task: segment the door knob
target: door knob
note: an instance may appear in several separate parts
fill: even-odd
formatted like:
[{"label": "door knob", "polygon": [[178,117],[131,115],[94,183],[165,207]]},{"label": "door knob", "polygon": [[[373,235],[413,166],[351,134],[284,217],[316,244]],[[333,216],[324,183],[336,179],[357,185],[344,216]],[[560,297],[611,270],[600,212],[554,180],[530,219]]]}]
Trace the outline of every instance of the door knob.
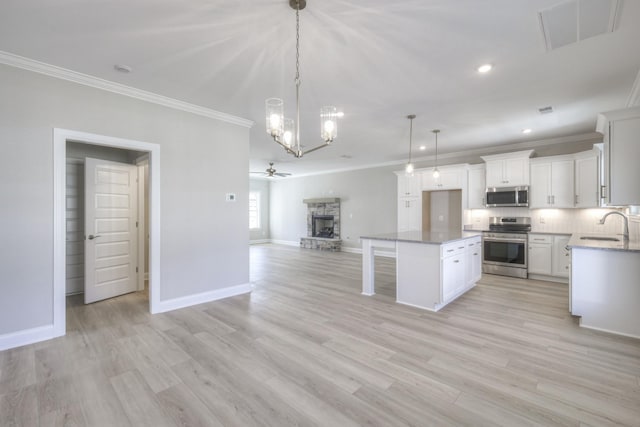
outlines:
[{"label": "door knob", "polygon": [[99,235],[90,235],[89,234],[88,239],[91,240],[95,239],[102,236]]}]

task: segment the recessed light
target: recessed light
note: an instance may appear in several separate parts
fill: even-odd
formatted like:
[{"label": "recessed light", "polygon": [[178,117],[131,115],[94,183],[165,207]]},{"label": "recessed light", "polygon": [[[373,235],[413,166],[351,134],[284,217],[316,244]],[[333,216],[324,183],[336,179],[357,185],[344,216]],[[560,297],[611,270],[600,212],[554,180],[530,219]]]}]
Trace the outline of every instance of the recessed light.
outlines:
[{"label": "recessed light", "polygon": [[522,133],[525,134],[530,134],[532,131],[532,129],[528,128],[526,128],[522,130]]},{"label": "recessed light", "polygon": [[489,72],[492,68],[492,65],[490,64],[483,64],[477,68],[477,71],[480,73],[485,73]]},{"label": "recessed light", "polygon": [[425,145],[421,145],[420,147],[419,145],[419,150],[423,151],[426,150],[426,146]]},{"label": "recessed light", "polygon": [[125,73],[129,73],[133,70],[132,69],[130,66],[122,64],[115,64],[114,67],[115,70],[119,72]]}]

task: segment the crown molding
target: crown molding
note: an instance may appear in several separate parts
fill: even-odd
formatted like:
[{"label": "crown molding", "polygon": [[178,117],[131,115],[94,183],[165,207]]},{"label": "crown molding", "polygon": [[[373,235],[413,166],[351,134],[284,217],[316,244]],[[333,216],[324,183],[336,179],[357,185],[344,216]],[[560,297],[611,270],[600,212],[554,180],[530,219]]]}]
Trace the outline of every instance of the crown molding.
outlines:
[{"label": "crown molding", "polygon": [[640,106],[640,69],[637,74],[633,85],[630,92],[626,105],[628,107]]},{"label": "crown molding", "polygon": [[0,63],[64,80],[110,92],[174,109],[218,120],[248,128],[252,127],[254,122],[250,120],[189,103],[117,83],[85,74],[77,72],[0,50]]},{"label": "crown molding", "polygon": [[[602,135],[595,132],[561,137],[527,141],[523,142],[492,146],[485,147],[474,149],[438,154],[438,159],[443,160],[449,159],[452,160],[474,156],[478,157],[486,155],[500,154],[532,149],[560,144],[580,142],[602,143]],[[322,175],[368,169],[378,168],[406,164],[406,159],[398,161],[391,161],[323,171],[297,174],[287,177],[280,178],[276,181],[281,181],[312,176]],[[434,155],[413,158],[413,164],[431,161],[435,159]],[[439,168],[455,164],[455,163],[445,163],[439,164]],[[469,163],[465,161],[460,163]]]}]

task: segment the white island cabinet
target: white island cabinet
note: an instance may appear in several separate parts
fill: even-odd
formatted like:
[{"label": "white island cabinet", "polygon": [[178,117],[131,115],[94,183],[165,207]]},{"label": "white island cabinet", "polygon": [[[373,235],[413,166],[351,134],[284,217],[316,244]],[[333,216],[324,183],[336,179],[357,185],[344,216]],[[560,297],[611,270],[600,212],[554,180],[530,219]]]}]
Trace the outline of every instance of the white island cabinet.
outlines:
[{"label": "white island cabinet", "polygon": [[571,251],[570,311],[575,316],[580,316],[580,326],[633,337],[640,338],[640,259],[640,241],[624,241],[620,235],[612,236],[618,238],[618,241],[591,240],[585,235],[573,234],[568,245]]},{"label": "white island cabinet", "polygon": [[418,231],[377,235],[373,236],[361,237],[363,248],[363,294],[372,296],[375,292],[374,275],[374,257],[373,253],[376,248],[396,248],[396,302],[432,311],[437,311],[473,287],[480,278],[481,272],[481,236],[476,232],[422,232]]}]

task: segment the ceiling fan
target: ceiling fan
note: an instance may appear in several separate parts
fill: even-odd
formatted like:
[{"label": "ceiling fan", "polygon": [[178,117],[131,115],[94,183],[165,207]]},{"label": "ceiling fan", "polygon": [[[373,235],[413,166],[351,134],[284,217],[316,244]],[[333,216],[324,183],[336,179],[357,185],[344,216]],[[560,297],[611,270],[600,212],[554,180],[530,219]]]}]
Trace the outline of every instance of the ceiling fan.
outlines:
[{"label": "ceiling fan", "polygon": [[262,174],[267,176],[268,177],[275,177],[273,176],[284,177],[292,175],[289,173],[276,172],[276,169],[273,168],[274,163],[270,161],[269,165],[269,169],[268,167],[264,172],[249,172],[252,174]]}]

